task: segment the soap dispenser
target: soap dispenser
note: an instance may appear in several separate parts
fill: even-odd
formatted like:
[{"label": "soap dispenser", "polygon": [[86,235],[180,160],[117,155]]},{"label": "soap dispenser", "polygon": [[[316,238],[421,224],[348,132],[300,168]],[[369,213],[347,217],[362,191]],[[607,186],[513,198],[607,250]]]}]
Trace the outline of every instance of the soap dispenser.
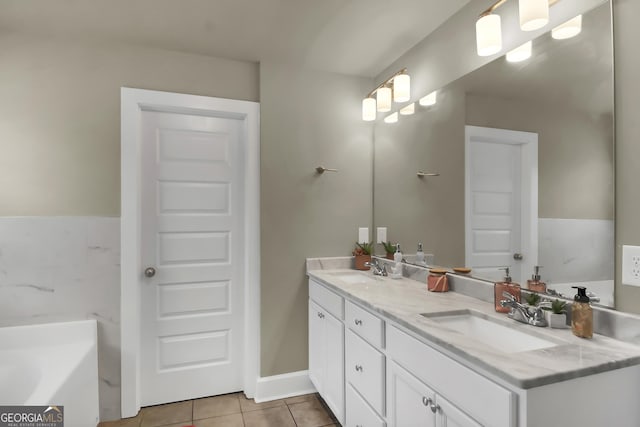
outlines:
[{"label": "soap dispenser", "polygon": [[521,302],[521,289],[519,284],[512,282],[512,278],[510,276],[510,271],[509,267],[499,269],[505,271],[505,276],[502,282],[496,282],[494,286],[494,300],[495,312],[506,313],[510,312],[510,307],[503,307],[499,302],[504,299],[503,292],[507,292],[511,294],[517,302]]},{"label": "soap dispenser", "polygon": [[400,245],[398,242],[396,245],[396,250],[394,254],[394,261],[395,265],[393,269],[393,271],[390,277],[396,279],[402,278],[402,265],[403,255],[400,249]]},{"label": "soap dispenser", "polygon": [[573,286],[578,292],[575,296],[572,306],[571,321],[571,325],[573,334],[579,337],[586,338],[592,338],[593,334],[593,311],[590,303],[590,299],[586,293],[586,287],[580,286]]},{"label": "soap dispenser", "polygon": [[423,251],[423,247],[422,243],[418,243],[418,246],[416,254],[416,264],[421,265],[425,265],[425,255]]},{"label": "soap dispenser", "polygon": [[534,266],[534,273],[531,279],[527,281],[527,288],[532,291],[546,293],[546,289],[547,287],[546,283],[541,281],[541,277],[539,273],[539,269],[543,267],[539,266]]}]

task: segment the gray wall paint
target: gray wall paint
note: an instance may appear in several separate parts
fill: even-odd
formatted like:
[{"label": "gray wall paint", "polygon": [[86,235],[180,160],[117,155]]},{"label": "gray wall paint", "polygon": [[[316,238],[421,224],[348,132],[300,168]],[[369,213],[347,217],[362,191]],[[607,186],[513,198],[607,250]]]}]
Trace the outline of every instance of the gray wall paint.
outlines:
[{"label": "gray wall paint", "polygon": [[616,305],[620,310],[640,313],[640,288],[621,285],[621,245],[640,245],[640,191],[637,186],[640,181],[640,116],[638,103],[640,99],[640,57],[637,53],[637,42],[640,38],[640,29],[637,23],[637,18],[640,14],[640,3],[636,0],[613,0],[614,20],[615,83],[616,129],[616,277]]},{"label": "gray wall paint", "polygon": [[[305,257],[350,255],[357,237],[357,227],[362,226],[370,227],[372,222],[372,126],[361,120],[360,101],[372,86],[371,80],[271,63],[260,63],[261,130],[261,347],[261,376],[267,376],[307,369],[307,306],[308,290],[305,272]],[[320,165],[339,169],[338,173],[315,174],[315,167]]]},{"label": "gray wall paint", "polygon": [[609,219],[613,219],[614,201],[613,138],[612,117],[595,118],[583,112],[576,111],[572,105],[548,104],[533,104],[525,100],[505,99],[483,96],[467,95],[466,124],[471,125],[534,132],[538,134],[539,176],[539,218]]},{"label": "gray wall paint", "polygon": [[[464,266],[464,177],[465,97],[463,92],[453,87],[440,94],[438,103],[428,110],[418,106],[415,115],[401,118],[397,124],[377,123],[375,130],[374,217],[376,227],[388,227],[388,241],[399,242],[404,253],[416,253],[417,242],[422,242],[424,251],[435,255],[434,263],[449,266]],[[441,174],[437,177],[418,178],[416,174],[418,170]],[[383,247],[378,246],[377,253],[384,253]]]},{"label": "gray wall paint", "polygon": [[118,45],[91,44],[74,41],[32,38],[15,34],[0,37],[0,59],[4,65],[0,70],[0,118],[0,170],[8,179],[0,180],[0,215],[79,215],[118,216],[120,212],[120,86],[250,100],[258,100],[258,65],[254,64],[169,51]]}]

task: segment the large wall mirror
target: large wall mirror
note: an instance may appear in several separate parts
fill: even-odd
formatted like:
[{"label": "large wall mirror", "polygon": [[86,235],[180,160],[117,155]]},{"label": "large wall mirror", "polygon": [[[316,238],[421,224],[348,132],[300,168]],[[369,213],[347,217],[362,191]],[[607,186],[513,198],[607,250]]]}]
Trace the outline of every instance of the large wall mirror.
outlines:
[{"label": "large wall mirror", "polygon": [[613,67],[611,7],[608,2],[583,15],[581,34],[570,39],[556,40],[548,33],[533,40],[533,55],[523,62],[512,63],[501,57],[440,89],[434,107],[417,107],[414,116],[404,116],[395,124],[377,123],[375,127],[374,172],[374,227],[388,227],[388,240],[400,243],[405,254],[415,253],[418,243],[422,243],[425,253],[434,255],[432,264],[447,267],[470,266],[474,277],[493,281],[499,278],[497,267],[511,267],[513,279],[522,284],[533,274],[533,265],[540,265],[542,278],[550,288],[568,296],[572,295],[571,285],[583,284],[595,294],[600,305],[613,306],[614,254],[614,168]]}]

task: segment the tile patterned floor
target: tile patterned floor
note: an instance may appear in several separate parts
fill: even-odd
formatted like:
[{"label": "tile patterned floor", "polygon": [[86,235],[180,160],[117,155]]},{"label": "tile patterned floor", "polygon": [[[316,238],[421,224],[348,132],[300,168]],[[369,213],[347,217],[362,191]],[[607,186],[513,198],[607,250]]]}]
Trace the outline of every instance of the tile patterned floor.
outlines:
[{"label": "tile patterned floor", "polygon": [[116,421],[99,423],[98,427],[181,427],[185,426],[206,427],[339,427],[339,424],[325,404],[317,394],[312,394],[268,402],[257,403],[251,399],[247,399],[242,393],[236,393],[207,398],[143,408],[136,417]]}]

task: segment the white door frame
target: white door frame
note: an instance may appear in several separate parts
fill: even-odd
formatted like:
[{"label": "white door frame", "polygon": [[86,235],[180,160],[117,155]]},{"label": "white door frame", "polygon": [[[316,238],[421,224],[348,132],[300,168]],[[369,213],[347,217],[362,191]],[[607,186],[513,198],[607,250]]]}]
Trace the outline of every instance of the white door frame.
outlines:
[{"label": "white door frame", "polygon": [[259,190],[260,186],[259,103],[253,102],[128,88],[122,87],[121,92],[121,401],[122,418],[135,416],[140,411],[140,292],[142,269],[140,258],[141,248],[141,133],[142,111],[150,111],[193,114],[206,116],[239,119],[244,122],[243,140],[246,144],[244,159],[245,181],[244,204],[245,249],[244,268],[244,339],[243,388],[247,397],[253,397],[259,373],[260,337],[259,333],[260,305],[260,240]]},{"label": "white door frame", "polygon": [[521,276],[513,280],[522,284],[538,262],[538,133],[473,126],[466,125],[465,130],[465,263],[468,264],[471,256],[471,239],[470,226],[471,222],[470,199],[471,195],[470,186],[470,145],[472,140],[517,145],[521,145],[521,250],[525,255],[521,265]]}]

